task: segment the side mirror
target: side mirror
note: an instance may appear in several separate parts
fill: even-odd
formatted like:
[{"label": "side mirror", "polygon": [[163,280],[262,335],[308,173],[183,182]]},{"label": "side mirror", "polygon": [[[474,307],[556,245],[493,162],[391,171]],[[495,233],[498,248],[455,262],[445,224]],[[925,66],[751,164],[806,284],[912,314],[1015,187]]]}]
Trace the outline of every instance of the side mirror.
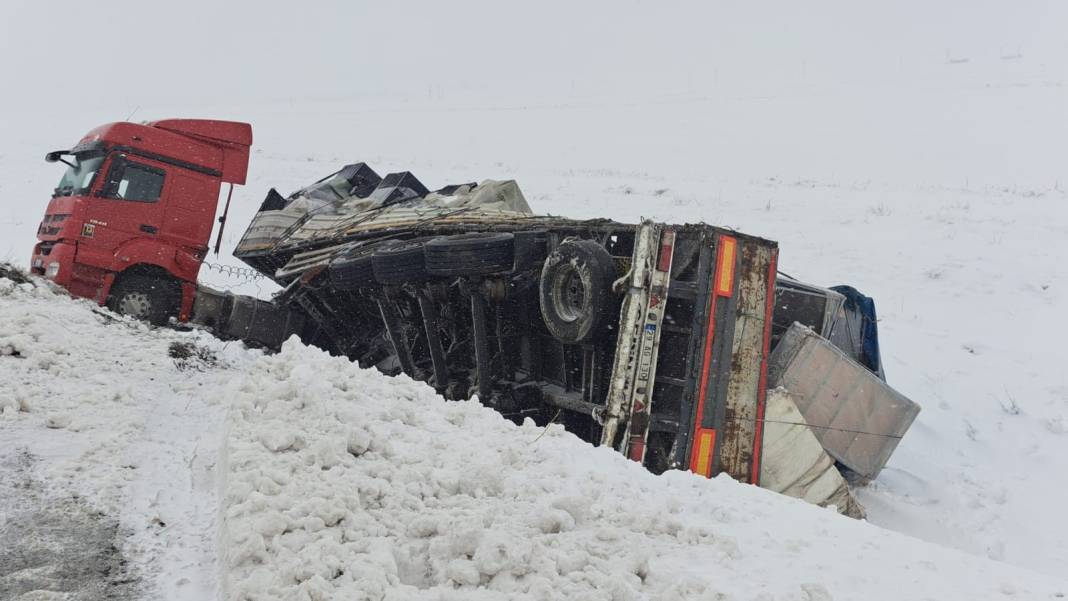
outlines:
[{"label": "side mirror", "polygon": [[45,162],[61,162],[72,168],[77,168],[77,165],[63,158],[63,155],[70,154],[70,151],[60,150],[50,152],[45,155]]}]

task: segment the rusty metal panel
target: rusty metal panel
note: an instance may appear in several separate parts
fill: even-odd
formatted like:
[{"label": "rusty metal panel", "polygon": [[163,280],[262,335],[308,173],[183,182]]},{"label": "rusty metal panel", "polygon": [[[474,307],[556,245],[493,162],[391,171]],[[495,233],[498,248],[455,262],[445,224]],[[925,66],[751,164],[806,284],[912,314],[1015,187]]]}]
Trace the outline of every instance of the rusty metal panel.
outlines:
[{"label": "rusty metal panel", "polygon": [[857,473],[868,478],[877,476],[920,411],[920,406],[890,387],[869,370],[854,361],[831,343],[803,325],[795,323],[789,328],[772,355],[769,370],[770,387],[784,386],[793,396],[799,409],[828,453]]},{"label": "rusty metal panel", "polygon": [[737,297],[733,318],[735,322],[722,432],[719,438],[718,471],[726,472],[739,481],[752,482],[758,480],[759,442],[762,431],[762,419],[766,362],[766,340],[770,326],[767,313],[771,291],[769,273],[772,269],[775,253],[774,247],[739,237],[736,281],[734,293]]}]

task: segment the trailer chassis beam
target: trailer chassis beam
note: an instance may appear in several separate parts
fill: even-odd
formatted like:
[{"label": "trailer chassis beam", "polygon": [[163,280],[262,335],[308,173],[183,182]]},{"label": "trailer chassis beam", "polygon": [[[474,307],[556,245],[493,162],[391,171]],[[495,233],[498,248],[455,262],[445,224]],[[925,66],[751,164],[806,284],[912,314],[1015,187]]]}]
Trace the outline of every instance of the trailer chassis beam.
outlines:
[{"label": "trailer chassis beam", "polygon": [[444,350],[442,345],[437,317],[436,308],[428,288],[424,287],[417,290],[416,294],[431,356],[434,378],[434,387],[440,394],[448,387],[449,380],[448,369]]},{"label": "trailer chassis beam", "polygon": [[492,393],[491,359],[489,353],[486,318],[486,301],[482,295],[477,281],[470,281],[469,286],[469,293],[471,306],[473,335],[474,339],[478,393],[480,401],[485,404],[490,404]]},{"label": "trailer chassis beam", "polygon": [[384,291],[384,300],[377,301],[383,322],[397,358],[403,372],[414,379],[416,378],[415,365],[396,308],[395,295],[389,291]]}]

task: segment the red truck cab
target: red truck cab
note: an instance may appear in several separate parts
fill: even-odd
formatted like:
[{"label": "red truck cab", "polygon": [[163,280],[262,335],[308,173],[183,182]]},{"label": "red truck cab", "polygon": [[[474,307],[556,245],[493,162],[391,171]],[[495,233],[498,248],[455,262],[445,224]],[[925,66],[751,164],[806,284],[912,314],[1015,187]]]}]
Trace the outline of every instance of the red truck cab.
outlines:
[{"label": "red truck cab", "polygon": [[245,184],[252,133],[248,123],[212,120],[172,119],[138,124],[126,122],[111,123],[91,130],[74,148],[47,153],[46,161],[66,163],[67,168],[52,196],[38,231],[38,240],[31,258],[31,271],[50,278],[74,294],[149,321],[163,323],[173,316],[186,321],[191,310],[199,268],[207,253],[222,183]]}]

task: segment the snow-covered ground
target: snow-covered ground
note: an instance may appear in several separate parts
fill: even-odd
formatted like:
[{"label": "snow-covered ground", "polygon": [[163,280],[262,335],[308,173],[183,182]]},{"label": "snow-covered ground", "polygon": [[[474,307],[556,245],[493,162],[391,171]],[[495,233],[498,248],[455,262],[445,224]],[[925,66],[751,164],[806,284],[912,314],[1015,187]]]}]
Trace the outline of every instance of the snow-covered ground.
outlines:
[{"label": "snow-covered ground", "polygon": [[[381,173],[409,169],[429,185],[514,176],[536,210],[575,217],[708,221],[780,241],[782,271],[818,284],[850,283],[876,298],[888,379],[925,408],[880,478],[859,493],[872,525],[1058,578],[1068,563],[1068,384],[1059,332],[1068,301],[1068,186],[1062,166],[1068,132],[1068,45],[1062,33],[1068,10],[1059,2],[898,2],[875,7],[843,2],[749,6],[714,3],[544,3],[505,8],[486,2],[301,10],[287,6],[190,5],[180,14],[155,12],[170,28],[147,27],[142,4],[118,4],[104,13],[85,3],[3,3],[0,13],[0,141],[0,256],[25,266],[57,168],[40,160],[44,152],[73,144],[89,128],[111,120],[202,116],[250,121],[256,138],[248,185],[237,190],[223,247],[231,250],[269,187],[288,192],[351,162],[365,160]],[[139,564],[170,598],[198,598],[221,585],[214,568],[218,484],[250,479],[233,457],[265,424],[229,412],[250,369],[279,391],[301,377],[269,359],[197,335],[192,340],[219,355],[213,368],[177,370],[166,348],[189,334],[154,333],[21,291],[5,297],[0,339],[16,336],[37,359],[0,358],[0,399],[29,398],[30,413],[11,414],[0,425],[0,460],[57,498],[76,492],[117,519]],[[734,538],[743,555],[714,562],[717,587],[736,571],[776,588],[821,582],[836,599],[859,596],[833,569],[802,582],[790,549],[766,550],[761,535],[801,520],[831,534],[800,539],[805,545],[836,541],[813,560],[867,571],[886,558],[899,578],[914,550],[938,568],[932,575],[910,563],[903,581],[938,584],[958,577],[957,593],[1008,583],[1020,598],[1041,598],[1022,589],[1042,579],[911,542],[865,525],[848,525],[718,480],[681,496],[683,506],[712,494],[732,524],[682,508],[688,520]],[[573,458],[559,477],[580,491],[591,467],[627,481],[661,503],[651,479],[548,433],[516,465],[534,475],[561,455]],[[374,415],[432,401],[406,384],[340,368],[323,386],[346,385],[381,391],[378,405],[362,397],[349,400]],[[493,432],[506,426],[461,403],[396,425],[403,441],[409,428],[453,430],[452,413]],[[108,53],[76,51],[56,40],[119,27],[129,51],[113,76]],[[394,556],[397,579],[431,587],[461,554],[426,542],[427,572],[415,575]],[[216,285],[267,296],[273,285],[206,268],[201,278]],[[316,416],[348,398],[333,394],[308,405],[309,427],[342,435]],[[638,528],[600,523],[570,530],[561,540],[582,539],[593,528],[622,528],[621,539],[633,541]],[[343,464],[314,475],[329,483],[338,468],[361,480],[353,455],[338,452]],[[728,512],[739,498],[759,505],[767,523]],[[250,563],[237,563],[232,590],[256,584]],[[329,361],[306,349],[289,349],[283,357],[313,366]],[[656,593],[668,568],[652,560],[649,582],[634,586]],[[782,581],[747,572],[759,563],[784,566]],[[389,473],[396,502],[420,496]],[[398,547],[424,556],[419,541],[398,530]],[[363,25],[402,22],[409,42],[397,44],[396,28]],[[476,468],[493,459],[484,448],[470,453]],[[527,505],[489,501],[499,515]],[[860,540],[877,546],[861,561],[854,552]],[[269,454],[279,470],[297,455]],[[400,441],[388,462],[412,455]],[[211,43],[191,44],[183,35],[194,30]],[[458,434],[447,439],[459,449],[473,448]],[[212,265],[241,265],[225,252]],[[124,353],[121,365],[97,348]],[[286,559],[264,541],[266,558]],[[117,81],[89,83],[104,70]],[[617,567],[592,561],[594,574]],[[657,481],[686,489],[677,476]],[[516,440],[538,436],[520,427]],[[216,463],[230,449],[228,469]],[[435,467],[427,458],[412,469]]]},{"label": "snow-covered ground", "polygon": [[[219,469],[227,404],[219,392],[256,353],[202,334],[150,330],[139,322],[123,321],[87,302],[54,295],[47,287],[19,286],[0,278],[0,458],[20,464],[0,466],[0,481],[26,480],[29,485],[8,490],[0,514],[0,598],[11,599],[35,587],[78,593],[72,599],[104,599],[103,593],[77,577],[62,577],[63,570],[91,558],[94,544],[101,550],[120,543],[131,568],[121,574],[108,574],[108,581],[132,581],[134,590],[153,590],[167,598],[193,601],[211,597],[218,584],[214,558],[217,532]],[[83,541],[85,552],[51,556],[51,561],[60,563],[58,585],[41,587],[40,572],[49,570],[49,555],[19,559],[21,546],[8,539],[27,526],[45,540],[42,548],[65,548],[64,539],[48,541],[56,529],[100,530],[87,525],[94,511],[98,522],[111,523],[110,538]],[[175,343],[210,349],[212,361],[172,359],[170,346]],[[48,524],[17,524],[26,509],[41,510],[54,506],[60,515]],[[76,501],[89,505],[85,511],[69,513],[62,506]]]},{"label": "snow-covered ground", "polygon": [[[37,506],[49,506],[79,495],[98,513],[68,514],[50,529],[85,531],[84,522],[118,518],[110,536],[82,539],[85,545],[118,546],[124,568],[91,592],[82,581],[44,579],[59,570],[47,561],[79,561],[48,545],[20,570],[0,571],[0,591],[15,599],[32,600],[35,586],[68,592],[71,598],[138,598],[266,600],[317,599],[713,599],[1056,599],[1068,593],[1068,582],[930,544],[725,478],[707,480],[681,471],[655,477],[616,453],[591,447],[557,427],[516,426],[475,402],[446,402],[425,385],[403,377],[389,378],[292,341],[272,357],[199,334],[152,330],[38,287],[0,279],[0,373],[11,386],[2,398],[0,451],[25,463],[19,474],[35,485],[15,489],[14,506],[33,494]],[[17,532],[13,518],[27,515],[7,508],[0,516],[0,533]],[[17,563],[6,548],[0,557]]]}]

